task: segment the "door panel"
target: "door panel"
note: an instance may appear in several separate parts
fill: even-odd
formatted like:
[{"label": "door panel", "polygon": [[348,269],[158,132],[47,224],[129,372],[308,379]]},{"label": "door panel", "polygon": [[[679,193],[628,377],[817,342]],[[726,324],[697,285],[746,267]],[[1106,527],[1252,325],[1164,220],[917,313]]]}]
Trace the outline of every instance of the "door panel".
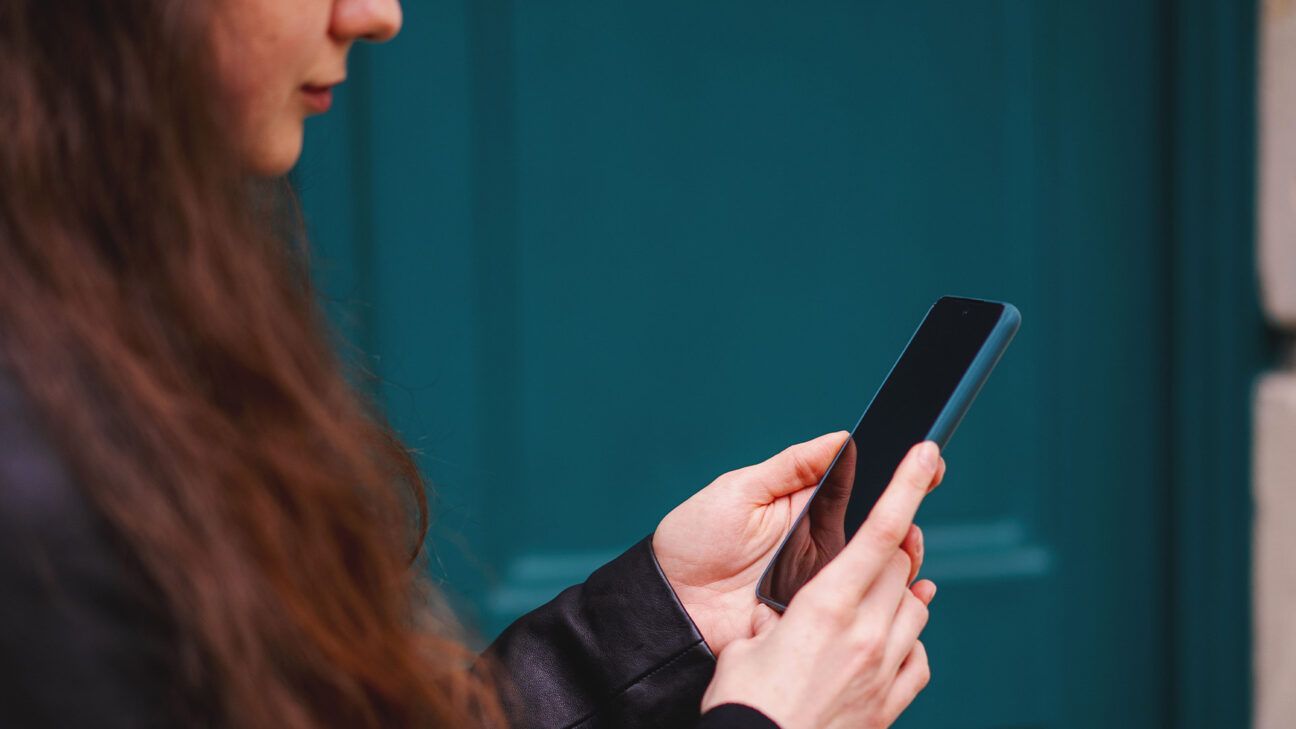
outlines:
[{"label": "door panel", "polygon": [[1163,586],[1165,479],[1156,465],[1166,446],[1165,116],[1159,6],[1117,3],[587,2],[408,2],[406,33],[389,47],[363,53],[340,116],[315,124],[299,178],[329,296],[375,359],[386,403],[438,489],[434,569],[462,595],[466,610],[488,636],[647,533],[668,509],[724,471],[762,459],[788,444],[852,424],[933,299],[948,293],[1007,299],[1023,310],[1023,329],[949,448],[950,478],[923,509],[929,575],[941,585],[927,639],[937,678],[901,725],[955,727],[1157,726],[1165,722]]}]

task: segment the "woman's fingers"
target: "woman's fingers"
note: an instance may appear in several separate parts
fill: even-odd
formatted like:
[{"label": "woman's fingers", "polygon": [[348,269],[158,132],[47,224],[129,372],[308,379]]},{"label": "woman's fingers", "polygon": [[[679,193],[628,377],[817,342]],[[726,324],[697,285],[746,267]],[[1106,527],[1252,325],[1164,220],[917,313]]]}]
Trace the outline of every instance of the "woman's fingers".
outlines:
[{"label": "woman's fingers", "polygon": [[920,580],[911,586],[910,591],[925,604],[929,607],[937,591],[935,583],[930,580]]},{"label": "woman's fingers", "polygon": [[810,505],[810,522],[813,529],[822,532],[833,532],[834,539],[828,541],[839,551],[844,542],[844,520],[852,492],[856,468],[857,448],[853,439],[847,439],[836,456],[836,463],[832,467],[833,473],[831,477],[824,478]]},{"label": "woman's fingers", "polygon": [[849,435],[845,430],[821,436],[812,440],[791,446],[763,462],[744,469],[749,477],[742,480],[750,492],[749,497],[757,503],[769,503],[777,499],[818,484]]},{"label": "woman's fingers", "polygon": [[[929,580],[912,581],[923,558],[923,534],[911,524],[923,498],[938,484],[944,470],[937,446],[929,442],[913,447],[897,469],[893,479],[856,535],[792,600],[782,618],[761,605],[752,616],[753,639],[735,642],[718,660],[716,673],[703,699],[703,709],[725,703],[747,703],[774,717],[819,716],[825,725],[859,726],[890,725],[926,685],[930,675],[925,648],[918,639],[926,625],[935,586]],[[816,473],[790,449],[757,469],[766,468],[771,472],[802,473],[791,481],[808,483]],[[817,672],[815,680],[787,680],[788,672]],[[835,441],[839,447],[845,443],[843,434]]]},{"label": "woman's fingers", "polygon": [[914,446],[899,465],[890,484],[874,506],[865,522],[839,555],[825,566],[812,582],[844,587],[850,594],[847,598],[857,600],[863,596],[905,539],[920,504],[931,488],[939,468],[939,448],[929,441]]},{"label": "woman's fingers", "polygon": [[752,614],[752,633],[753,637],[760,637],[774,628],[780,617],[778,613],[763,603],[757,605]]},{"label": "woman's fingers", "polygon": [[931,674],[925,645],[919,640],[913,644],[912,650],[904,660],[884,702],[884,715],[893,719],[901,714],[930,682]]},{"label": "woman's fingers", "polygon": [[928,622],[929,612],[927,603],[907,590],[897,609],[892,623],[884,656],[884,665],[889,670],[898,670],[902,663],[910,653]]},{"label": "woman's fingers", "polygon": [[922,565],[924,553],[924,547],[922,530],[916,524],[910,526],[910,531],[901,545],[901,550],[907,554],[911,562],[908,583],[913,583],[919,573]]},{"label": "woman's fingers", "polygon": [[908,575],[910,571],[910,560],[904,552],[897,550],[882,572],[869,588],[859,606],[859,618],[873,630],[880,628],[887,631],[892,630],[892,623],[906,597],[912,597],[908,589]]}]

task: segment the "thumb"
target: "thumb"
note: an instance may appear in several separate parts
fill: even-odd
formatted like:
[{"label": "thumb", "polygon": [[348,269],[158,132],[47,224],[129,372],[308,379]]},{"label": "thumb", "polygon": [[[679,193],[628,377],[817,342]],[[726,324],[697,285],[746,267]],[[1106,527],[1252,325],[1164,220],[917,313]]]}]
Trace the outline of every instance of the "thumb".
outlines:
[{"label": "thumb", "polygon": [[752,497],[763,503],[794,493],[804,488],[817,485],[850,434],[843,430],[821,436],[812,440],[791,446],[760,464],[750,467],[746,481]]},{"label": "thumb", "polygon": [[752,614],[752,632],[754,638],[758,638],[772,630],[780,618],[779,614],[768,606],[762,603],[757,605]]}]

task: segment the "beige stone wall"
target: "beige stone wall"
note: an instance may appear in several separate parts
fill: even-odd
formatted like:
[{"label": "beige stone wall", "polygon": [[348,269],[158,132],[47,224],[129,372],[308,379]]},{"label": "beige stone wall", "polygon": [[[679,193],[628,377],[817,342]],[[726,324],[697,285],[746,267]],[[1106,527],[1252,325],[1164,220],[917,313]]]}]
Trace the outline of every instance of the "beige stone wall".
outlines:
[{"label": "beige stone wall", "polygon": [[[1255,729],[1290,729],[1296,725],[1296,366],[1289,369],[1272,372],[1261,380],[1255,394],[1254,490],[1256,513],[1254,537],[1254,617]],[[1296,333],[1296,3],[1291,0],[1269,0],[1264,4],[1260,54],[1259,245],[1258,256],[1264,305],[1271,322]]]},{"label": "beige stone wall", "polygon": [[1255,456],[1255,590],[1254,653],[1256,684],[1255,728],[1260,729],[1290,729],[1296,725],[1296,482],[1296,373],[1274,373],[1265,377],[1257,389]]},{"label": "beige stone wall", "polygon": [[1266,311],[1273,320],[1291,328],[1296,328],[1296,0],[1269,0],[1265,6],[1261,33],[1260,90],[1259,209],[1258,213],[1260,278]]}]

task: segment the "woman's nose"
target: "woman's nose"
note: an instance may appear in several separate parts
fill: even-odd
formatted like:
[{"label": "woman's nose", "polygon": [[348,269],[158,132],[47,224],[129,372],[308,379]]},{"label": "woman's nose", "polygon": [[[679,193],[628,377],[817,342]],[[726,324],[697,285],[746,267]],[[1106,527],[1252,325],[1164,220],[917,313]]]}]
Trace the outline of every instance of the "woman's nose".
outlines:
[{"label": "woman's nose", "polygon": [[331,34],[342,40],[365,40],[373,42],[384,42],[392,39],[401,29],[403,16],[400,0],[338,0],[335,6]]}]

